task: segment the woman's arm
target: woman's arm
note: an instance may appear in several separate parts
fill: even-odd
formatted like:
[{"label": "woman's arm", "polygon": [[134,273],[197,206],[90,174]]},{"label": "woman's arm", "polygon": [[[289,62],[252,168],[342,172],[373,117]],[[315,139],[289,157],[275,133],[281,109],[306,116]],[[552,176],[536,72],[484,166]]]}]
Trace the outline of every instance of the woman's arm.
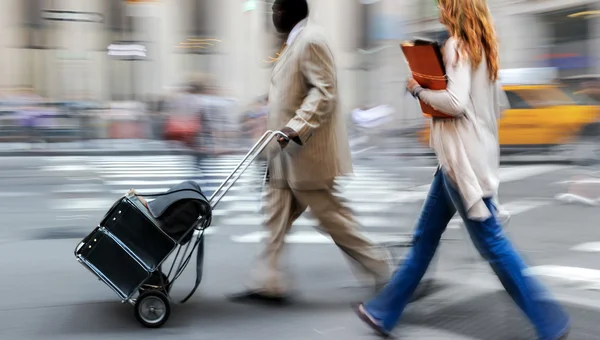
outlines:
[{"label": "woman's arm", "polygon": [[463,116],[470,99],[471,77],[471,65],[467,58],[460,58],[457,63],[456,42],[454,39],[449,39],[444,47],[444,59],[448,81],[446,90],[430,90],[424,89],[418,93],[419,99],[435,108],[435,109],[450,115],[457,117]]}]

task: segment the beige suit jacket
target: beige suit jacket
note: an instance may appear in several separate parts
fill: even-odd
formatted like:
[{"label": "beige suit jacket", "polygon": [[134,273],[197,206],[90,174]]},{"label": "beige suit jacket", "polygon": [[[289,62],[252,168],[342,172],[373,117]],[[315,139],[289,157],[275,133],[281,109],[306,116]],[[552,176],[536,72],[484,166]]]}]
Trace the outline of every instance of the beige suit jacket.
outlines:
[{"label": "beige suit jacket", "polygon": [[276,142],[271,143],[268,154],[270,179],[271,185],[281,188],[291,188],[297,190],[314,190],[330,188],[337,176],[352,173],[352,166],[350,150],[345,123],[340,111],[336,68],[332,54],[325,37],[318,26],[309,23],[281,54],[273,69],[269,97],[268,129],[277,130],[286,126],[298,132],[302,145],[292,141],[283,151]]}]

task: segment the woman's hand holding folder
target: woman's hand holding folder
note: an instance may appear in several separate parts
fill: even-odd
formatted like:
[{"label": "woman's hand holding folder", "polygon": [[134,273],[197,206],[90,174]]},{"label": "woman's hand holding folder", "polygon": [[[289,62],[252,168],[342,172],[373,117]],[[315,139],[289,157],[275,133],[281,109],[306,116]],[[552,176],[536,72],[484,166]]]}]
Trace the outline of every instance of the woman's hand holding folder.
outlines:
[{"label": "woman's hand holding folder", "polygon": [[407,88],[410,93],[413,94],[416,88],[420,86],[420,84],[413,78],[409,78],[407,82]]},{"label": "woman's hand holding folder", "polygon": [[[413,40],[415,41],[406,42],[401,45],[405,58],[412,75],[407,84],[407,90],[412,94],[418,98],[418,94],[414,91],[421,92],[420,86],[425,90],[440,91],[446,90],[447,84],[446,70],[445,68],[441,46],[437,42],[424,40]],[[455,118],[450,115],[435,109],[431,106],[419,99],[420,106],[422,111],[425,116],[433,118]]]}]

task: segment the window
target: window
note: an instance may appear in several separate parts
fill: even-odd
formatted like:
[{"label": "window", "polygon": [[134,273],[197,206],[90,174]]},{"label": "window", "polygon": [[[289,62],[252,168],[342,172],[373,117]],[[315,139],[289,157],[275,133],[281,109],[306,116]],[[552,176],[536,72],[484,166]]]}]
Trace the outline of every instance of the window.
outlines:
[{"label": "window", "polygon": [[510,106],[511,109],[528,109],[532,108],[523,98],[513,91],[506,91],[506,93]]}]

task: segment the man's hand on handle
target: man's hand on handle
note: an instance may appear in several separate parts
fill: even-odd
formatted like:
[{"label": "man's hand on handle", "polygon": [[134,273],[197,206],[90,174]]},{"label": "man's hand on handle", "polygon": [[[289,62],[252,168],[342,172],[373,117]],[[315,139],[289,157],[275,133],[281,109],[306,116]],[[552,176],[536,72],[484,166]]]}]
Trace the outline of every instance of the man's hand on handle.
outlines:
[{"label": "man's hand on handle", "polygon": [[301,145],[303,143],[301,143],[297,132],[292,129],[288,127],[283,127],[280,131],[285,134],[289,138],[287,139],[282,136],[279,136],[277,140],[283,150],[289,143],[290,139],[297,143]]}]

